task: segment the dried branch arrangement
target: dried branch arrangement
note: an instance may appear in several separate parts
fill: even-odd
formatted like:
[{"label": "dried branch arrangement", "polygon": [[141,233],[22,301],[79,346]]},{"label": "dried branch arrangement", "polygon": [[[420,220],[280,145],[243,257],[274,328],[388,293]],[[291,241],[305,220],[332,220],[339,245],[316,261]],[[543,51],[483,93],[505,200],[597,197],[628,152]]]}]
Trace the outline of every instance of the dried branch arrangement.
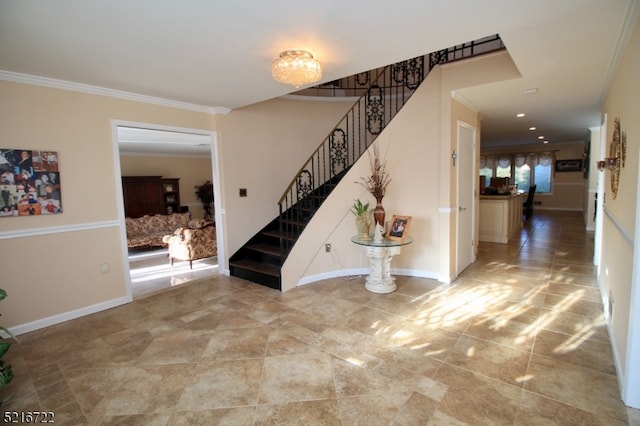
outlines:
[{"label": "dried branch arrangement", "polygon": [[374,144],[372,151],[368,151],[371,170],[371,175],[365,178],[361,178],[361,181],[357,182],[368,190],[374,198],[379,199],[384,197],[387,187],[391,180],[389,174],[386,170],[386,161],[381,161],[378,144]]}]

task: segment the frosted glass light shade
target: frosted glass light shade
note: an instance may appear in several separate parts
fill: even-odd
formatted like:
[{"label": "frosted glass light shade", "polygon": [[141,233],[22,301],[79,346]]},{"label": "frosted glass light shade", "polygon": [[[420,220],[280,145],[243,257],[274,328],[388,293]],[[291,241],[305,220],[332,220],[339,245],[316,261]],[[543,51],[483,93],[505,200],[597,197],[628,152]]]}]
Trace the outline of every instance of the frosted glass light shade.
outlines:
[{"label": "frosted glass light shade", "polygon": [[299,50],[291,50],[282,52],[271,64],[272,76],[276,81],[283,83],[292,85],[297,88],[303,85],[319,81],[322,77],[322,69],[320,64],[313,56],[310,52]]}]

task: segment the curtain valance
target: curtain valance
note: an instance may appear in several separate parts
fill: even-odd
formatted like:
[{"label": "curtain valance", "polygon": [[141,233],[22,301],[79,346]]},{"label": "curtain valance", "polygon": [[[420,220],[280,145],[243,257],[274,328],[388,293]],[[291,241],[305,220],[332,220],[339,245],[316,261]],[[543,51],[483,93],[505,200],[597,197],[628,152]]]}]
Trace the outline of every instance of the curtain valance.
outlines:
[{"label": "curtain valance", "polygon": [[549,166],[553,166],[555,159],[555,152],[551,151],[546,151],[542,152],[513,153],[507,154],[496,154],[480,155],[480,168],[488,168],[492,169],[498,166],[502,168],[510,167],[512,163],[517,167],[521,167],[526,164],[531,168],[533,168],[538,165]]}]

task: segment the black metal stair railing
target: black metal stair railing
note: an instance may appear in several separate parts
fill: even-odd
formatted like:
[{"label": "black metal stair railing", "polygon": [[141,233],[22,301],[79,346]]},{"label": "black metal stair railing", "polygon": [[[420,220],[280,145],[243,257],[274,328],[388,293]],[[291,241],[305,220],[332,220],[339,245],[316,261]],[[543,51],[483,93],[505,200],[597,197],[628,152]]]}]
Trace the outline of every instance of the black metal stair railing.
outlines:
[{"label": "black metal stair railing", "polygon": [[300,232],[350,167],[359,159],[421,84],[431,69],[437,65],[484,54],[505,48],[498,34],[411,59],[302,91],[298,94],[310,94],[308,90],[315,90],[314,95],[325,96],[360,96],[351,108],[312,154],[307,161],[299,170],[279,200],[279,224],[281,261],[284,261]]},{"label": "black metal stair railing", "polygon": [[[371,77],[376,75],[376,73],[384,69],[385,67],[371,71],[365,72],[300,90],[293,93],[296,95],[302,95],[322,97],[359,97],[365,94],[372,82]],[[504,45],[498,34],[476,40],[433,52],[424,56],[428,58],[429,70],[439,64],[447,63],[504,49]]]}]

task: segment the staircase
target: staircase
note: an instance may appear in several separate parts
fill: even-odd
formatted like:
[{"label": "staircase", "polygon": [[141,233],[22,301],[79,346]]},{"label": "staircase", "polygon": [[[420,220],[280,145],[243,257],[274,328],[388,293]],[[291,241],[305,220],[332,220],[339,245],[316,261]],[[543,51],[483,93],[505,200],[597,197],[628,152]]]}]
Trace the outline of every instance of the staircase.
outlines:
[{"label": "staircase", "polygon": [[281,290],[280,269],[289,252],[313,215],[342,178],[341,174],[326,182],[283,214],[276,218],[262,229],[232,256],[229,263],[231,275],[251,281],[277,290]]},{"label": "staircase", "polygon": [[280,214],[231,256],[229,263],[231,275],[276,289],[281,291],[281,268],[295,243],[315,213],[344,176],[390,122],[424,80],[431,69],[439,64],[446,63],[505,49],[499,35],[494,35],[346,78],[301,91],[308,95],[310,91],[319,96],[360,96],[356,102],[300,169],[278,202]]}]

